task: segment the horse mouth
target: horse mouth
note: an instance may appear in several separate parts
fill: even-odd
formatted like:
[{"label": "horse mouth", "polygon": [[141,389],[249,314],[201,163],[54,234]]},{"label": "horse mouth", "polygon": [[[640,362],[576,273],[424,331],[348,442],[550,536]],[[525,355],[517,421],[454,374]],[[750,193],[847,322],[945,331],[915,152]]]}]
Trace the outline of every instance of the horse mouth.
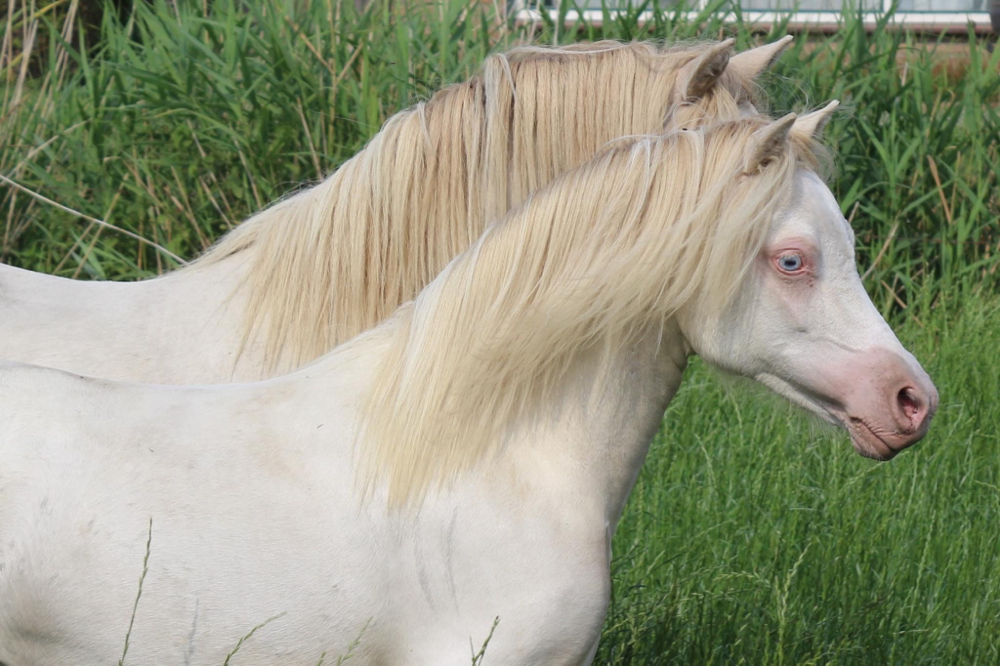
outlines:
[{"label": "horse mouth", "polygon": [[853,446],[860,456],[880,461],[888,461],[895,457],[901,450],[893,447],[872,428],[869,424],[859,417],[839,418],[844,428],[848,431]]},{"label": "horse mouth", "polygon": [[848,432],[852,445],[857,453],[863,457],[879,461],[887,461],[892,459],[905,447],[894,448],[874,429],[862,418],[848,415],[841,406],[803,387],[773,375],[763,373],[754,377],[763,384],[780,395],[830,424],[841,427]]}]

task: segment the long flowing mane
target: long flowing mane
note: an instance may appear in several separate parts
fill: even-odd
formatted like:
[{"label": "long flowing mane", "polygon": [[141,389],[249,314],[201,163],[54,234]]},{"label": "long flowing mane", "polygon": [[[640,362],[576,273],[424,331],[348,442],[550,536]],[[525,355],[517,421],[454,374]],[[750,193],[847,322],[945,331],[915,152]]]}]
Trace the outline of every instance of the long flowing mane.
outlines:
[{"label": "long flowing mane", "polygon": [[391,505],[422,497],[435,482],[446,483],[499,445],[512,418],[531,415],[533,406],[542,406],[574,356],[585,348],[620,349],[637,335],[656,329],[692,298],[717,309],[727,306],[760,248],[776,207],[785,199],[797,168],[817,169],[821,148],[800,137],[786,143],[785,151],[757,173],[745,174],[745,151],[754,133],[768,123],[761,117],[619,144],[580,168],[564,174],[488,230],[472,248],[457,257],[411,304],[404,305],[388,325],[387,351],[374,380],[360,429],[363,482],[367,489],[386,483]]},{"label": "long flowing mane", "polygon": [[706,118],[736,118],[751,105],[761,106],[752,77],[727,69],[704,99],[678,104],[676,84],[680,70],[716,44],[690,44],[665,47],[644,43],[602,42],[558,48],[522,47],[488,58],[479,76],[440,91],[430,99],[392,117],[366,147],[323,182],[258,213],[227,236],[197,263],[217,262],[239,252],[252,251],[248,277],[242,286],[248,299],[244,341],[256,336],[263,341],[267,369],[271,372],[303,364],[379,322],[420,291],[457,254],[479,237],[488,221],[498,218],[560,173],[591,158],[606,143],[621,136],[661,132],[671,110],[675,122],[695,124]]}]

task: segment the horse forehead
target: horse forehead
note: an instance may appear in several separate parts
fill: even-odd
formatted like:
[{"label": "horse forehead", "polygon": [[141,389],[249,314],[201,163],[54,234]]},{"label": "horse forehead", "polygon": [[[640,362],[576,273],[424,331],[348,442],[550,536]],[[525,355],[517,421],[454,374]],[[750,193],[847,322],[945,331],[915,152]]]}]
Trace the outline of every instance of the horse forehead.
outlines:
[{"label": "horse forehead", "polygon": [[854,236],[849,224],[844,217],[834,196],[821,178],[811,171],[801,170],[796,174],[787,204],[777,213],[771,235],[773,240],[794,235],[811,239],[818,245],[831,245],[838,248],[853,248]]}]

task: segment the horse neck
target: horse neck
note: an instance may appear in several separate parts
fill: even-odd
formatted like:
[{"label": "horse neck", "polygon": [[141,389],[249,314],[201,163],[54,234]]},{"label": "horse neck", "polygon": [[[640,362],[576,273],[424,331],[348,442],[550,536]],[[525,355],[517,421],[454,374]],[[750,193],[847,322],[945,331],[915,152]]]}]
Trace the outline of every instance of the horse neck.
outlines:
[{"label": "horse neck", "polygon": [[627,348],[611,352],[610,361],[606,352],[588,351],[571,364],[552,408],[547,404],[534,418],[514,427],[536,443],[541,431],[545,446],[526,445],[512,451],[512,456],[525,458],[537,467],[537,456],[545,456],[548,469],[543,473],[554,479],[559,495],[572,501],[589,504],[602,514],[612,534],[668,405],[679,388],[687,361],[687,345],[676,323],[671,320],[663,329],[645,336]]}]

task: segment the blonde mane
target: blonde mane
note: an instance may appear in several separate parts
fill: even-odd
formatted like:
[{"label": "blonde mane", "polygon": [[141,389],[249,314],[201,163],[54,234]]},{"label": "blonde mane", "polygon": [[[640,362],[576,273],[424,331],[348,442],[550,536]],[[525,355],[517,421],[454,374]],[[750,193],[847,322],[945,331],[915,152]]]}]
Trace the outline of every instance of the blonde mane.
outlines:
[{"label": "blonde mane", "polygon": [[368,490],[386,483],[391,506],[418,500],[436,483],[446,483],[498,447],[513,418],[531,416],[533,406],[542,407],[573,358],[584,349],[621,349],[638,335],[661,327],[669,316],[694,298],[717,310],[727,305],[760,248],[776,207],[785,199],[797,168],[817,169],[820,152],[812,143],[797,137],[760,171],[746,175],[746,148],[768,120],[753,118],[619,144],[580,168],[563,175],[488,230],[472,248],[457,257],[430,286],[373,335],[388,329],[387,351],[374,380],[361,425],[362,482]]},{"label": "blonde mane", "polygon": [[677,78],[682,68],[716,44],[691,44],[661,47],[648,43],[599,43],[558,48],[521,47],[488,58],[479,76],[440,91],[428,101],[393,116],[365,148],[324,181],[261,212],[230,233],[195,265],[219,261],[239,252],[252,251],[247,280],[240,287],[248,298],[243,344],[253,337],[262,341],[268,373],[302,365],[379,322],[417,294],[455,256],[479,237],[488,221],[498,218],[561,173],[586,161],[614,138],[663,131],[669,115],[671,122],[693,126],[708,118],[737,118],[751,105],[759,105],[753,80],[727,69],[703,99],[678,103]]}]

